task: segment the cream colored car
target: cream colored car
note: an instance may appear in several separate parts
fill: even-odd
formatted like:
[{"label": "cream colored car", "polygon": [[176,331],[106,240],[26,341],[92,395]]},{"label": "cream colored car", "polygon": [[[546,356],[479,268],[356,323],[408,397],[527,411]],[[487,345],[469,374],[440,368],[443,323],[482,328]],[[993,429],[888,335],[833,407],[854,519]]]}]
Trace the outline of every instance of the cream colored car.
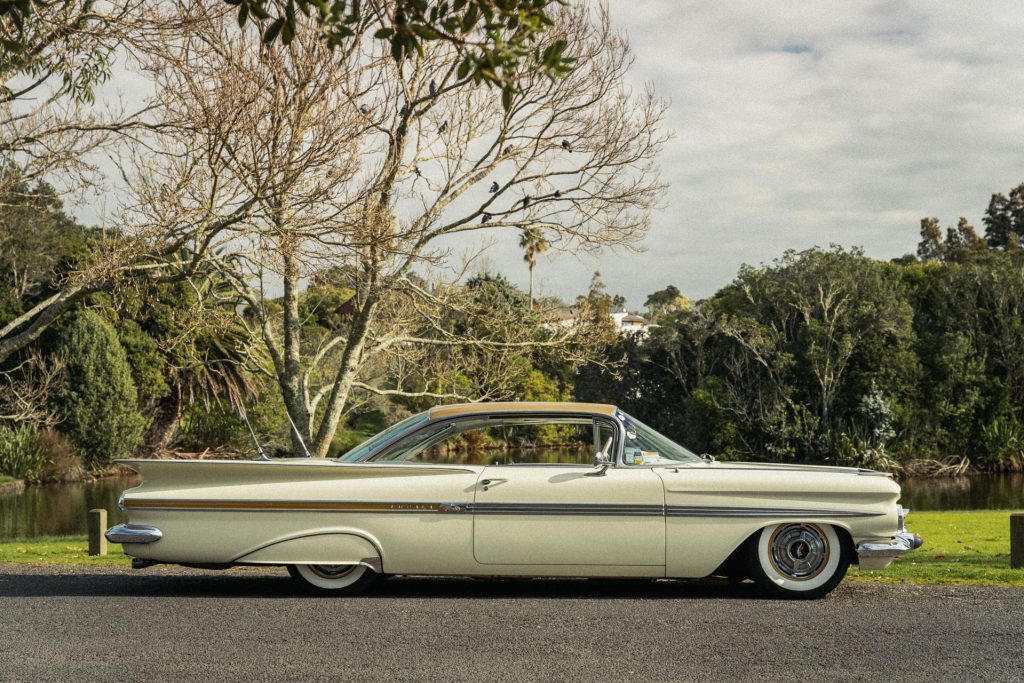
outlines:
[{"label": "cream colored car", "polygon": [[127,460],[143,476],[143,484],[122,494],[121,505],[131,521],[108,530],[107,539],[122,544],[137,568],[167,562],[190,566],[283,565],[308,586],[340,593],[361,590],[377,577],[395,574],[493,576],[684,578],[718,575],[752,579],[774,595],[810,598],[825,595],[841,581],[850,563],[878,570],[922,542],[902,525],[907,511],[898,504],[900,487],[884,473],[848,468],[720,462],[694,454],[611,405],[571,403],[489,403],[437,407],[399,422],[338,459],[295,459],[238,461]]}]

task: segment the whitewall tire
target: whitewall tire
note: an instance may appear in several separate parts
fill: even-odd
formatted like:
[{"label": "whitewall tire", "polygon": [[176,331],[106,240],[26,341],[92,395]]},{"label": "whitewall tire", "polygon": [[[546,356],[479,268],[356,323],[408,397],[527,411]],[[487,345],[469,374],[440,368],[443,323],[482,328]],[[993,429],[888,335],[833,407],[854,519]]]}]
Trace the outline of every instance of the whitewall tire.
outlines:
[{"label": "whitewall tire", "polygon": [[775,596],[810,599],[822,597],[835,588],[842,580],[849,565],[849,552],[843,539],[833,526],[799,522],[774,525],[763,529],[751,539],[748,549],[748,567],[753,580],[767,592]]},{"label": "whitewall tire", "polygon": [[377,578],[377,573],[362,564],[332,565],[313,565],[288,565],[288,572],[293,578],[302,582],[308,587],[317,591],[334,592],[341,594],[352,594],[362,591]]}]

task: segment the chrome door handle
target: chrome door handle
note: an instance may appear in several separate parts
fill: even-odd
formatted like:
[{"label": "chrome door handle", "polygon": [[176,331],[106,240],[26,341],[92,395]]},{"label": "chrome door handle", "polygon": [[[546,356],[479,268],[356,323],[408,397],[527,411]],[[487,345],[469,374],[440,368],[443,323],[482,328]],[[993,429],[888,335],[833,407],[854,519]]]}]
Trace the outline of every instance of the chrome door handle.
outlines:
[{"label": "chrome door handle", "polygon": [[484,491],[488,490],[490,486],[503,483],[507,481],[507,479],[499,478],[493,479],[485,479],[480,481]]}]

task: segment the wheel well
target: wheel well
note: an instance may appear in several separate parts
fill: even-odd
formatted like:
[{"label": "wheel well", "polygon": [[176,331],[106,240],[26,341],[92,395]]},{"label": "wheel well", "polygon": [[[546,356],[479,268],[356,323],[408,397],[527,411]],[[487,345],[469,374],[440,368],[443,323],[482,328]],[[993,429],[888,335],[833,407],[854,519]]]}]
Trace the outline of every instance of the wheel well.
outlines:
[{"label": "wheel well", "polygon": [[[773,524],[764,524],[753,531],[745,538],[719,566],[711,575],[716,576],[734,576],[738,574],[748,575],[747,564],[747,558],[750,546],[755,543],[762,531]],[[845,552],[851,563],[856,563],[856,554],[855,545],[849,530],[842,526],[835,524],[827,524],[834,529],[842,544]],[[799,523],[801,520],[794,520],[790,523]]]}]

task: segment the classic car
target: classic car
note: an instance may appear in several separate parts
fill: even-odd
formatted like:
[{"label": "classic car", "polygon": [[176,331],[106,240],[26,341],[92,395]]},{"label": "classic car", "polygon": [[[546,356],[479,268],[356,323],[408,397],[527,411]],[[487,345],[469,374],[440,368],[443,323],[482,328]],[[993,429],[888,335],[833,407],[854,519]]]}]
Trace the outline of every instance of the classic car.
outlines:
[{"label": "classic car", "polygon": [[898,502],[900,488],[887,474],[856,468],[723,462],[693,453],[611,405],[577,403],[480,403],[439,406],[399,422],[340,457],[255,460],[124,460],[143,476],[141,485],[123,493],[119,504],[130,520],[108,530],[107,539],[122,546],[137,569],[161,562],[218,569],[236,565],[283,565],[308,587],[345,594],[361,590],[377,578],[397,574],[514,577],[573,577],[688,578],[715,575],[752,580],[773,595],[806,598],[824,596],[842,580],[850,564],[878,570],[922,542],[903,527],[907,512]]}]

